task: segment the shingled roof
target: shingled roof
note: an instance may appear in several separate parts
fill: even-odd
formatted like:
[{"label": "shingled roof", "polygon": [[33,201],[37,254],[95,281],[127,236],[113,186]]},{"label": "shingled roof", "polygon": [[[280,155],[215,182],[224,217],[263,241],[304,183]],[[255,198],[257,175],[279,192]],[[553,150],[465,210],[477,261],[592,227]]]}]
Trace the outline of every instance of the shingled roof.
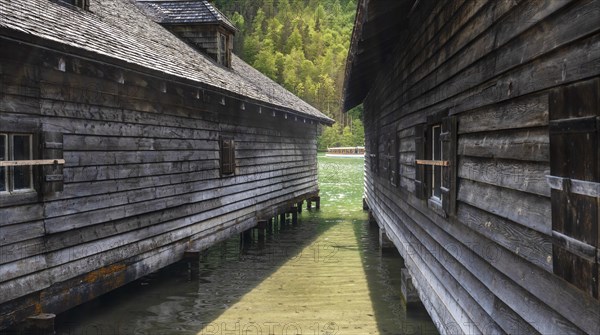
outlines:
[{"label": "shingled roof", "polygon": [[226,16],[219,11],[206,0],[163,0],[159,1],[149,0],[137,0],[138,5],[147,11],[145,12],[152,17],[154,21],[163,24],[220,24],[235,32],[237,29]]},{"label": "shingled roof", "polygon": [[333,120],[256,70],[234,55],[231,69],[219,66],[208,57],[199,52],[152,20],[137,7],[134,0],[90,0],[89,11],[83,10],[48,0],[0,0],[0,34],[16,40],[28,40],[35,39],[44,44],[60,45],[77,50],[89,57],[94,55],[117,62],[122,63],[190,81],[209,87],[213,87],[218,91],[227,91],[246,99],[326,124],[333,124]]}]

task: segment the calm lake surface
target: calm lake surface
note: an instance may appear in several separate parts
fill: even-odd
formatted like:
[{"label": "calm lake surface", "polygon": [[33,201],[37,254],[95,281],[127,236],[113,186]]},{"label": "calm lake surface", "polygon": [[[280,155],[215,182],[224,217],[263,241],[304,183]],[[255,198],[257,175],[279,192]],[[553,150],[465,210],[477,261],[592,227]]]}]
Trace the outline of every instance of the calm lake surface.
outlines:
[{"label": "calm lake surface", "polygon": [[186,263],[182,262],[139,280],[61,315],[57,319],[57,335],[186,334],[244,335],[257,334],[271,335],[288,334],[326,335],[365,334],[438,334],[423,308],[406,308],[400,294],[400,273],[403,263],[398,254],[393,252],[381,253],[378,246],[378,230],[368,224],[367,213],[362,210],[363,178],[363,160],[354,158],[328,158],[319,155],[319,179],[321,194],[321,211],[302,211],[298,224],[282,223],[274,233],[261,240],[256,236],[251,244],[242,245],[238,236],[208,249],[202,256],[200,279],[190,280]]}]

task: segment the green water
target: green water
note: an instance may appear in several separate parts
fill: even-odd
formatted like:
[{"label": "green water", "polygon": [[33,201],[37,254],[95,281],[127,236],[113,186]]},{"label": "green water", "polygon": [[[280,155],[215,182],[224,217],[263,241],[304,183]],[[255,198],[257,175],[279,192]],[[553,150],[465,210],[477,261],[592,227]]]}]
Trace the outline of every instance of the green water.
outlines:
[{"label": "green water", "polygon": [[354,158],[329,158],[319,155],[319,183],[321,199],[321,211],[303,211],[298,224],[284,223],[277,225],[275,232],[263,240],[256,236],[251,244],[242,244],[238,236],[208,249],[202,256],[200,279],[190,281],[185,263],[177,264],[137,281],[59,316],[57,334],[110,334],[319,334],[323,335],[344,334],[438,334],[423,308],[407,309],[400,295],[400,270],[404,264],[397,253],[381,253],[378,246],[378,230],[367,223],[367,213],[362,210],[363,178],[363,160]]}]

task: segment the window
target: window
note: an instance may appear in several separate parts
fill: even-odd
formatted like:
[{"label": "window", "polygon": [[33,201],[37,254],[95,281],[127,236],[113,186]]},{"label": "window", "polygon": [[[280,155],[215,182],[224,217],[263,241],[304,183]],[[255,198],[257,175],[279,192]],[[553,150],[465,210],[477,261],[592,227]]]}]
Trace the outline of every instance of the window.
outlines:
[{"label": "window", "polygon": [[229,59],[228,54],[227,39],[226,35],[219,33],[218,36],[218,63],[225,66],[229,66]]},{"label": "window", "polygon": [[233,139],[226,137],[222,137],[220,140],[220,167],[221,175],[223,176],[227,175],[231,175],[235,173],[235,143]]},{"label": "window", "polygon": [[[2,133],[0,136],[0,161],[20,161],[33,159],[33,136],[30,134],[20,134]],[[33,170],[31,165],[22,166],[16,165],[14,166],[0,166],[0,192],[22,192],[34,190],[33,183]]]},{"label": "window", "polygon": [[[442,144],[440,134],[441,136],[441,124],[436,124],[431,126],[430,136],[429,141],[431,144],[430,146],[429,161],[441,164],[445,164],[446,162],[442,160]],[[431,165],[431,176],[430,182],[431,188],[430,192],[432,200],[437,201],[441,203],[441,181],[442,165]]]},{"label": "window", "polygon": [[428,200],[429,207],[444,216],[453,215],[455,211],[456,195],[456,164],[457,124],[456,117],[445,117],[448,111],[444,111],[428,118],[428,123],[417,125],[415,129],[415,155],[416,159],[415,194],[417,198]]},{"label": "window", "polygon": [[89,0],[59,0],[59,2],[65,3],[74,6],[87,10],[89,9]]}]

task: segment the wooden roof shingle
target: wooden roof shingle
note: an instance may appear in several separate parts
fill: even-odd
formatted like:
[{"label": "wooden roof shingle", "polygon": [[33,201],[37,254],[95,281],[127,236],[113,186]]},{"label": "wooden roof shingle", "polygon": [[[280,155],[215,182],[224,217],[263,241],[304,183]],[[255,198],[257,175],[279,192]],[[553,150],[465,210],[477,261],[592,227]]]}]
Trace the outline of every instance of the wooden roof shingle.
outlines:
[{"label": "wooden roof shingle", "polygon": [[231,21],[223,14],[206,0],[137,0],[137,4],[141,7],[157,22],[163,24],[220,24],[234,32],[238,30]]},{"label": "wooden roof shingle", "polygon": [[220,66],[207,56],[199,52],[147,16],[141,9],[137,7],[134,0],[90,0],[89,11],[67,6],[48,0],[0,0],[0,35],[13,39],[25,41],[32,40],[67,47],[93,57],[103,58],[132,67],[146,69],[154,73],[161,73],[169,77],[175,77],[220,91],[226,91],[248,100],[331,125],[334,121],[315,108],[259,72],[233,54],[231,69]]}]

